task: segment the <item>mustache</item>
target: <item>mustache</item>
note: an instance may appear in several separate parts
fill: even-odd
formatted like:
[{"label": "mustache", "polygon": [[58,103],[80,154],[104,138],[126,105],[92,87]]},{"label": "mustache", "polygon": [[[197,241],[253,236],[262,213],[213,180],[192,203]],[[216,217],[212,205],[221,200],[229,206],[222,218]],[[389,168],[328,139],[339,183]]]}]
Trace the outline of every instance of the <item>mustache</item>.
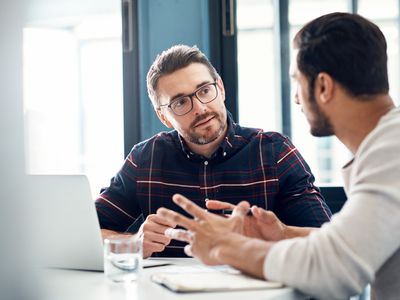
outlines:
[{"label": "mustache", "polygon": [[202,115],[197,116],[193,122],[191,123],[190,127],[195,127],[195,125],[201,121],[206,119],[210,117],[210,116],[217,117],[218,119],[218,114],[214,112],[209,112],[207,113],[206,113]]}]

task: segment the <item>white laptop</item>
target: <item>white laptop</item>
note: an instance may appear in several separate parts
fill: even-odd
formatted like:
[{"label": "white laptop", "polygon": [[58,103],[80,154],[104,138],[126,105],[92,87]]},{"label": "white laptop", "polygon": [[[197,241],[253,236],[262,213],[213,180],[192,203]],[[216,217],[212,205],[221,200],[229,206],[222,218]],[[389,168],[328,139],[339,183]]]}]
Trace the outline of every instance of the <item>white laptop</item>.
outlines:
[{"label": "white laptop", "polygon": [[28,180],[30,189],[31,200],[35,203],[34,207],[37,225],[36,245],[40,253],[39,258],[47,266],[60,268],[90,270],[95,270],[99,271],[103,270],[103,246],[100,228],[94,202],[91,195],[88,179],[83,175],[29,175]]},{"label": "white laptop", "polygon": [[[103,271],[103,245],[100,228],[94,202],[92,198],[88,178],[84,175],[29,175],[28,180],[30,200],[34,205],[33,214],[35,221],[31,228],[35,233],[35,244],[36,248],[31,251],[39,253],[38,258],[45,266],[50,267],[70,269],[99,271]],[[172,263],[161,257],[143,260],[143,268],[168,265]]]}]

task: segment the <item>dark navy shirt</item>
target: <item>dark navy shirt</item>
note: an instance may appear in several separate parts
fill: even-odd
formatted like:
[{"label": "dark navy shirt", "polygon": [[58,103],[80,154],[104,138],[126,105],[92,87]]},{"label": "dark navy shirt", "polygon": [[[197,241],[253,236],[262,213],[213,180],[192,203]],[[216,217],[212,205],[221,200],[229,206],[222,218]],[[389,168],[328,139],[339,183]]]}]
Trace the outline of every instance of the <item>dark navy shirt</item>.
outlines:
[{"label": "dark navy shirt", "polygon": [[[287,225],[318,227],[330,220],[331,213],[324,201],[318,188],[314,186],[314,178],[309,167],[300,154],[287,137],[275,132],[264,132],[259,129],[241,127],[228,116],[228,133],[223,142],[211,158],[206,158],[191,152],[177,131],[162,132],[145,141],[135,145],[126,159],[121,169],[111,180],[110,186],[102,191],[96,202],[96,206],[101,228],[124,232],[136,232],[147,215],[156,213],[158,208],[163,207],[183,212],[172,200],[172,194],[179,193],[205,208],[205,199],[215,199],[236,204],[245,199],[251,204],[273,211]],[[183,255],[182,244],[173,242],[164,250],[164,255],[171,256]]]}]

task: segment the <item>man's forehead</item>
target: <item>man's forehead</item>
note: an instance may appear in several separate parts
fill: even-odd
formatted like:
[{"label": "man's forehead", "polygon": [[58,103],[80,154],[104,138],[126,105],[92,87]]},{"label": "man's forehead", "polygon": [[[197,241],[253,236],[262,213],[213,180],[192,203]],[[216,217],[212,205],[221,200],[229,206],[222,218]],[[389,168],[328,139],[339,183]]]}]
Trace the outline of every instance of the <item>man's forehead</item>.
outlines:
[{"label": "man's forehead", "polygon": [[199,63],[193,63],[188,66],[184,68],[178,70],[170,74],[161,77],[158,82],[158,89],[159,95],[165,98],[171,99],[187,94],[192,93],[196,89],[201,86],[207,83],[214,81],[207,66]]}]

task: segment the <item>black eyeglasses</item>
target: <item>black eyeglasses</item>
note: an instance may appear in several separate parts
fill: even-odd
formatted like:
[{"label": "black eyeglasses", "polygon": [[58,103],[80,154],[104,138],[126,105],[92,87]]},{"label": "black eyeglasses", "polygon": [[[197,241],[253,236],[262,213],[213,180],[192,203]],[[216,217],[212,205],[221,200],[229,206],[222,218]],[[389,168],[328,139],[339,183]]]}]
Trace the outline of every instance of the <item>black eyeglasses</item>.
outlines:
[{"label": "black eyeglasses", "polygon": [[193,108],[193,96],[195,96],[201,103],[206,104],[211,102],[217,98],[218,94],[218,90],[215,82],[209,83],[204,85],[191,94],[180,97],[174,100],[168,104],[160,105],[159,108],[160,109],[163,107],[168,107],[175,115],[182,116],[190,112]]}]

